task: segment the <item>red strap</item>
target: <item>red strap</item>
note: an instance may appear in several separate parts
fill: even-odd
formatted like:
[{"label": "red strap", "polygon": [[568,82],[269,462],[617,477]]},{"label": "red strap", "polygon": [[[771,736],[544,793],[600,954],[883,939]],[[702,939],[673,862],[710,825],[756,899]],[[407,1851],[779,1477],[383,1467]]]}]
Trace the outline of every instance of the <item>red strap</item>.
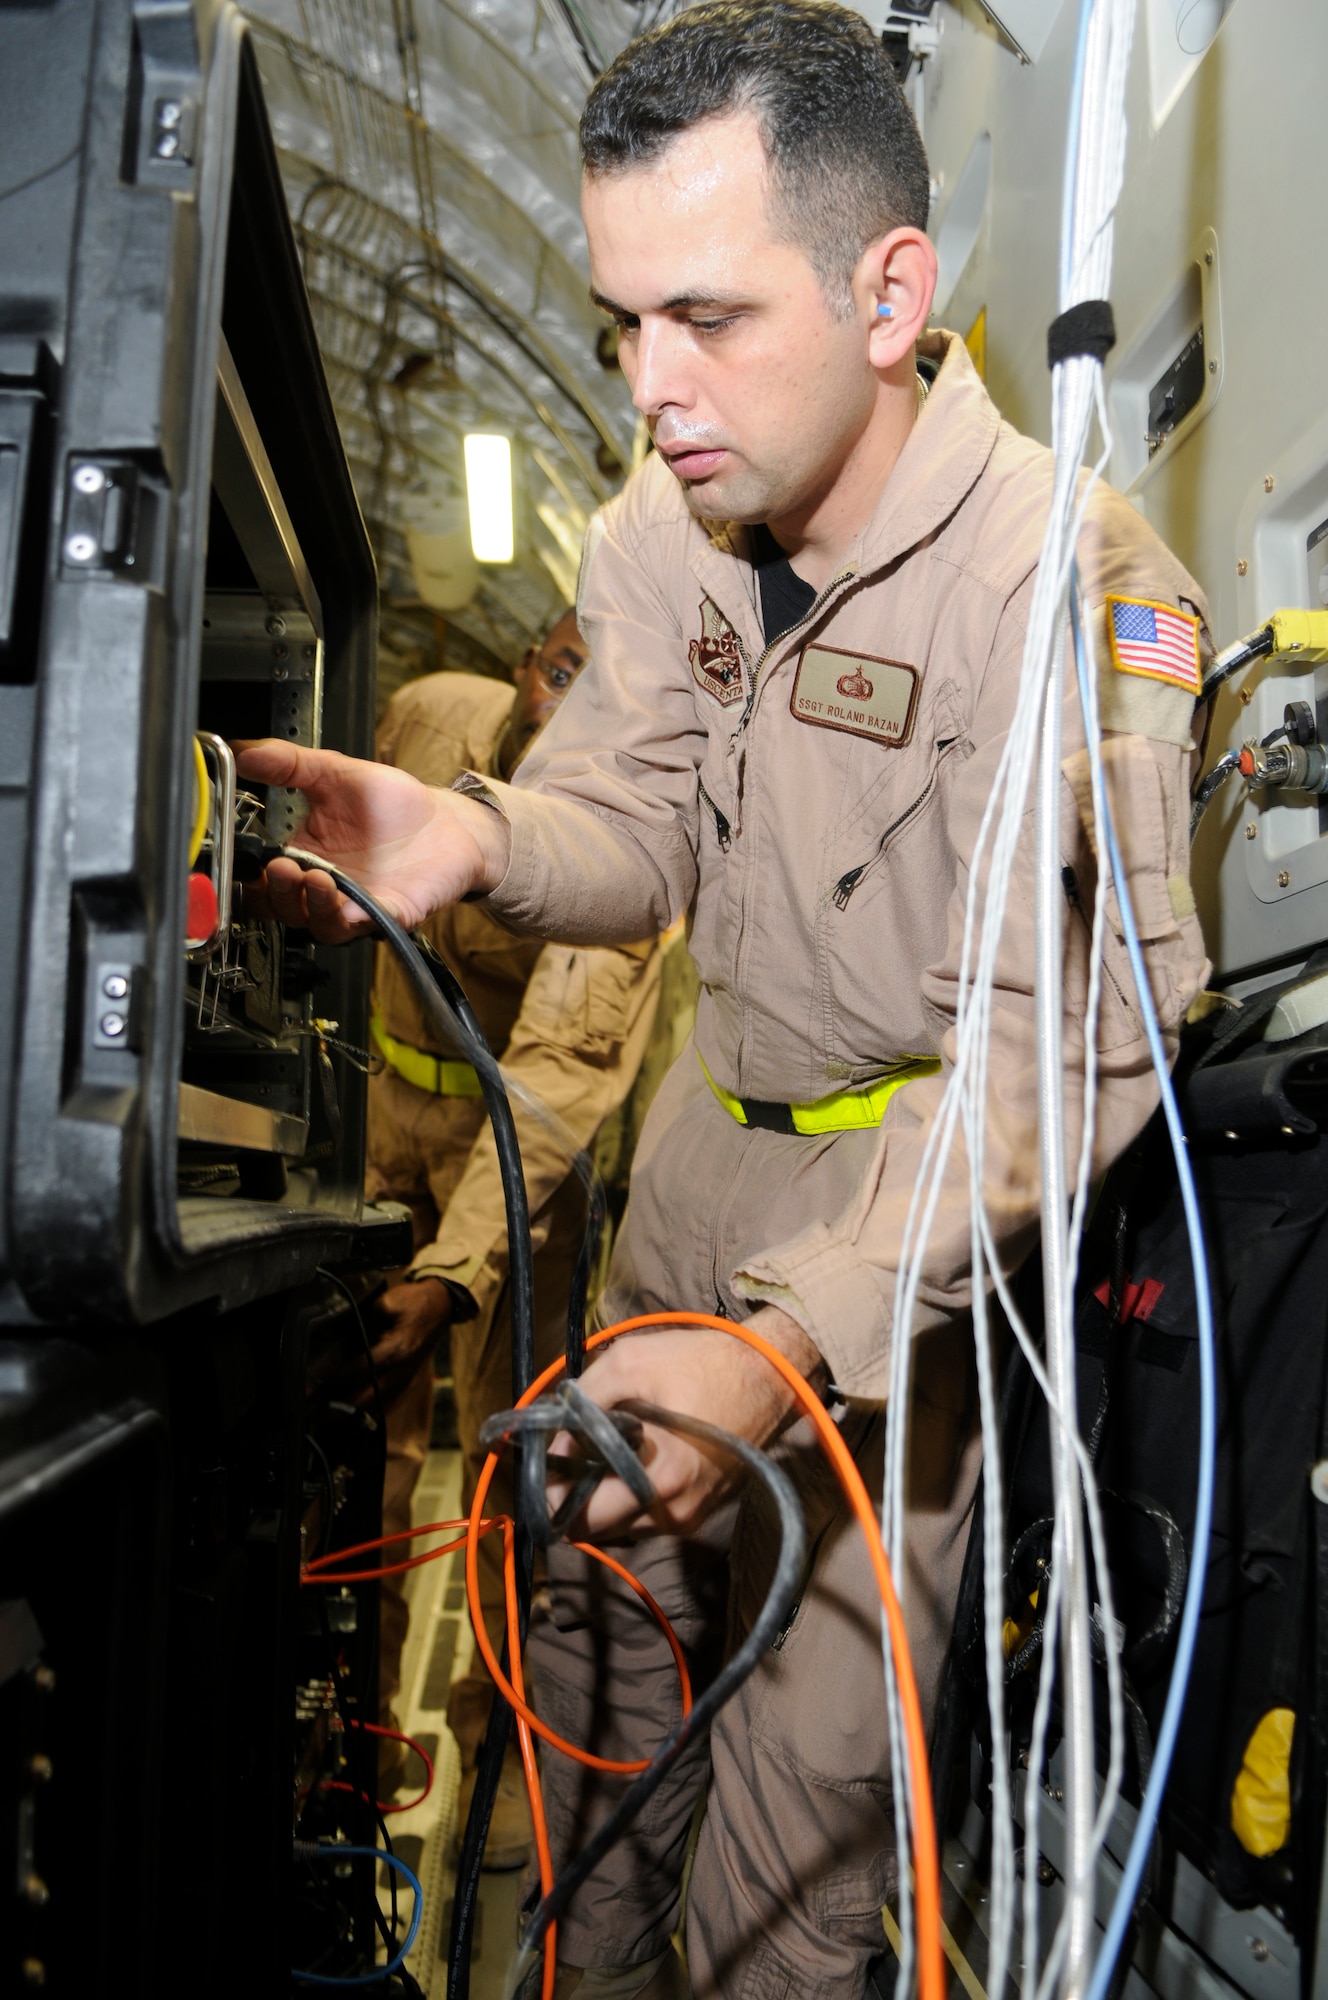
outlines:
[{"label": "red strap", "polygon": [[[1163,1282],[1151,1278],[1135,1283],[1127,1274],[1124,1283],[1118,1324],[1124,1324],[1132,1319],[1148,1322],[1164,1292]],[[1111,1289],[1110,1280],[1104,1280],[1093,1294],[1105,1308],[1110,1305]]]}]

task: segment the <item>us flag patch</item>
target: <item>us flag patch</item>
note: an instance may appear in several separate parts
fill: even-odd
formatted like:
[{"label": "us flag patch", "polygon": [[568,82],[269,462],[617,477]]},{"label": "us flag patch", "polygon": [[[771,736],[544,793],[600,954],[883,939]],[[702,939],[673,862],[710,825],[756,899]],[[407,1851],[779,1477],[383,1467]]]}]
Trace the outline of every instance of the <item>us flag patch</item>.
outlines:
[{"label": "us flag patch", "polygon": [[1106,599],[1107,631],[1113,664],[1118,671],[1168,683],[1198,697],[1201,690],[1198,618],[1169,605],[1141,599],[1111,596]]}]

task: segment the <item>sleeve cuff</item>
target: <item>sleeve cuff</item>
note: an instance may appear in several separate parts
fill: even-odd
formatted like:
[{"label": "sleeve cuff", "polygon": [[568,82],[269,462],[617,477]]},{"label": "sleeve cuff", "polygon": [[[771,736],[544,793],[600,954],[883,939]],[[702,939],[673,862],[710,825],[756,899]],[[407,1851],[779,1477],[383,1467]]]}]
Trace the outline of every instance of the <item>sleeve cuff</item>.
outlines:
[{"label": "sleeve cuff", "polygon": [[822,1356],[836,1384],[847,1395],[883,1401],[888,1392],[893,1315],[880,1287],[879,1274],[859,1256],[851,1244],[834,1236],[822,1225],[815,1225],[786,1250],[757,1257],[732,1275],[733,1290],[746,1301],[773,1304],[797,1321]]}]

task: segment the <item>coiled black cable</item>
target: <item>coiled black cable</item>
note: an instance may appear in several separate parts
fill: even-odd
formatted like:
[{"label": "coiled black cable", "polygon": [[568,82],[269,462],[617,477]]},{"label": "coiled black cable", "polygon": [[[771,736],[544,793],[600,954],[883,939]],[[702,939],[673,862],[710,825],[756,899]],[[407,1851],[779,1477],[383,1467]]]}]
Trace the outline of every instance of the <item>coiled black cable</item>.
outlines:
[{"label": "coiled black cable", "polygon": [[563,1383],[555,1396],[493,1418],[484,1426],[488,1442],[529,1433],[544,1437],[553,1429],[581,1430],[602,1455],[600,1470],[623,1476],[640,1499],[644,1470],[636,1460],[629,1470],[622,1457],[631,1453],[622,1436],[622,1417],[634,1418],[714,1446],[737,1458],[764,1486],[777,1510],[780,1531],[779,1554],[767,1596],[745,1639],[571,1864],[563,1871],[531,1917],[509,1984],[509,1991],[519,1991],[536,1958],[550,1924],[558,1919],[594,1868],[623,1836],[682,1754],[709,1725],[750,1674],[782,1628],[801,1582],[806,1550],[804,1524],[796,1494],[786,1474],[762,1450],[712,1424],[641,1401],[627,1401],[604,1413],[572,1383]]}]

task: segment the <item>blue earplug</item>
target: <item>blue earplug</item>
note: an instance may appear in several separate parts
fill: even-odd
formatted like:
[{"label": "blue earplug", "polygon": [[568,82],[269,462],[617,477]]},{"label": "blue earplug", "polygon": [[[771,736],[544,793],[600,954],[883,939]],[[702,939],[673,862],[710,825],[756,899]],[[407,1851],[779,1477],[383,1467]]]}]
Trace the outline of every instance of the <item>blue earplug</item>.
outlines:
[{"label": "blue earplug", "polygon": [[877,309],[878,315],[885,318],[889,318],[893,317],[893,308],[889,304],[883,303],[878,303]]}]

